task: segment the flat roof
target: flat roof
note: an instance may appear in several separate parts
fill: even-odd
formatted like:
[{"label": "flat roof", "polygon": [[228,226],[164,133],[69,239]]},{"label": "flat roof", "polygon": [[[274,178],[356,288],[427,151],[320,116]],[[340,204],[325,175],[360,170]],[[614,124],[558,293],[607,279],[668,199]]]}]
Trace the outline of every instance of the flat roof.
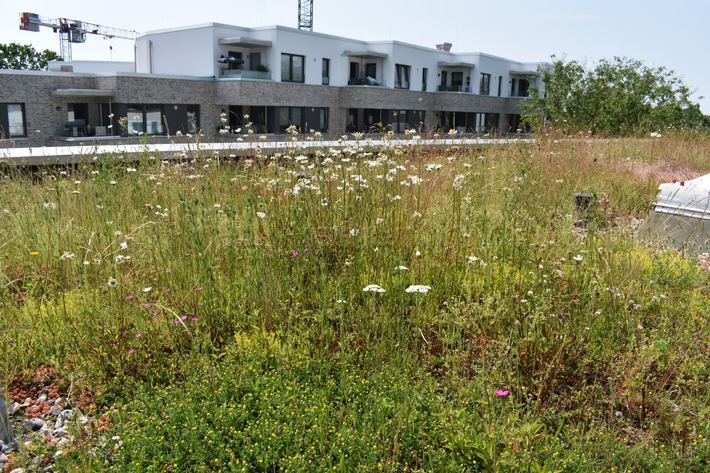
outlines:
[{"label": "flat roof", "polygon": [[356,50],[358,51],[351,50],[347,50],[343,52],[343,56],[358,57],[368,59],[383,58],[387,58],[388,56],[387,54],[370,50]]},{"label": "flat roof", "polygon": [[439,61],[438,63],[437,61],[437,66],[442,67],[457,67],[474,68],[475,64],[474,63],[449,61]]},{"label": "flat roof", "polygon": [[250,48],[251,47],[272,47],[272,41],[266,40],[253,39],[248,37],[239,36],[237,37],[232,37],[222,38],[218,40],[218,44],[221,45],[244,47]]}]

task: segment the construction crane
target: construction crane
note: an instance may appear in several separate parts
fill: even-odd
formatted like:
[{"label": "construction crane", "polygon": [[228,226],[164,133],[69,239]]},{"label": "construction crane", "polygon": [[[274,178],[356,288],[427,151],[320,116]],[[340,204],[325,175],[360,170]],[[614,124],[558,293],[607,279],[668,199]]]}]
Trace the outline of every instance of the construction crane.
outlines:
[{"label": "construction crane", "polygon": [[304,30],[313,31],[313,0],[299,0],[298,29]]},{"label": "construction crane", "polygon": [[60,53],[64,61],[72,61],[72,43],[85,43],[87,34],[99,35],[105,38],[118,38],[134,40],[137,36],[139,32],[103,26],[83,21],[60,18],[45,18],[33,13],[25,12],[20,14],[20,30],[38,32],[41,26],[51,28],[55,33],[59,33],[60,45]]}]

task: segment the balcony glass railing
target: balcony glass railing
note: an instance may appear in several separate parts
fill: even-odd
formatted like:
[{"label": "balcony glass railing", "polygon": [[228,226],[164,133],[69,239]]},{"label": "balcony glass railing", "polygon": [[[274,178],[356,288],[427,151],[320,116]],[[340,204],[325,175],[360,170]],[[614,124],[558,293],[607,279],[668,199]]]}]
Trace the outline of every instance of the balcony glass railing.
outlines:
[{"label": "balcony glass railing", "polygon": [[377,79],[371,78],[350,78],[348,81],[348,85],[356,85],[375,86],[379,86],[386,87],[385,81]]},{"label": "balcony glass railing", "polygon": [[271,80],[271,72],[266,72],[250,70],[242,70],[234,69],[232,70],[226,69],[220,71],[220,78],[246,79],[267,80]]},{"label": "balcony glass railing", "polygon": [[444,86],[440,85],[437,87],[437,91],[442,92],[470,92],[470,88],[469,86],[457,85],[452,85]]}]

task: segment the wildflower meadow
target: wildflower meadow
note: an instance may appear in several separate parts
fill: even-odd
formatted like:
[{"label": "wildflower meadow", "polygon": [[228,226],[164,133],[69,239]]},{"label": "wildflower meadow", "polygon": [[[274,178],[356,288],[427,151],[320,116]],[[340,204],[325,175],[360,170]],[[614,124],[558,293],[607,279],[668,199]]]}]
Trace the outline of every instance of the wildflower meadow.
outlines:
[{"label": "wildflower meadow", "polygon": [[[635,239],[637,229],[650,210],[659,183],[710,173],[708,134],[679,132],[638,139],[598,140],[554,136],[482,146],[462,146],[454,134],[439,138],[439,146],[422,146],[417,133],[407,133],[407,144],[375,146],[359,134],[339,148],[313,147],[307,155],[295,144],[280,154],[212,155],[183,158],[145,154],[133,161],[111,156],[88,156],[84,164],[24,171],[6,166],[0,185],[0,385],[8,404],[30,413],[59,398],[76,413],[65,425],[67,442],[48,436],[23,437],[23,424],[14,423],[21,446],[6,456],[10,465],[32,471],[162,472],[469,472],[708,471],[710,461],[709,357],[710,273],[705,256]],[[574,205],[577,194],[589,195],[589,206]]]}]

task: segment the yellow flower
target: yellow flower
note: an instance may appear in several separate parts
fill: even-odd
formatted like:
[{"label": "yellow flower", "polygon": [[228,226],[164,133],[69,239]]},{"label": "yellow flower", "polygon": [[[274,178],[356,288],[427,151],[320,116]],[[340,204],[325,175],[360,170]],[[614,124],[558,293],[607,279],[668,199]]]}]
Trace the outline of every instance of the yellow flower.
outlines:
[{"label": "yellow flower", "polygon": [[39,252],[37,251],[31,251],[30,254],[31,256],[35,256],[39,255]]}]

